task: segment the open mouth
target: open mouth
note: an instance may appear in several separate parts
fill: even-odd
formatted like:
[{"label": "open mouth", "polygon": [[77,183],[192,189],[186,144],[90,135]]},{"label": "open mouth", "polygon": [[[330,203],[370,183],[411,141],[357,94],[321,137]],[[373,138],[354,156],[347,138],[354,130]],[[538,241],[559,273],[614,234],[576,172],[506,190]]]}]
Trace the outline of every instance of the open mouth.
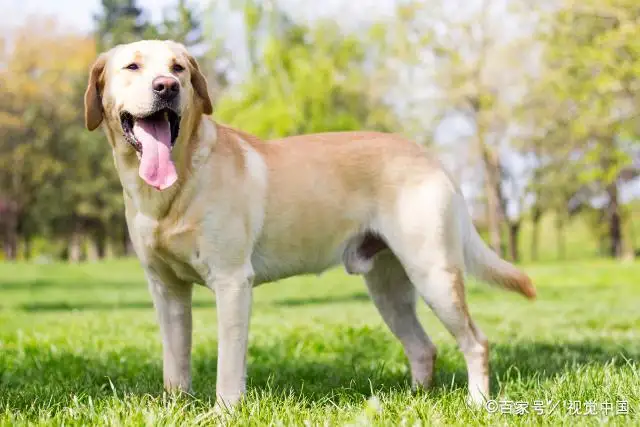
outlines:
[{"label": "open mouth", "polygon": [[143,126],[136,125],[147,125],[143,127],[152,126],[156,128],[168,128],[169,132],[169,142],[171,149],[175,144],[179,133],[180,117],[176,112],[168,108],[164,108],[144,117],[135,117],[131,114],[127,112],[123,112],[120,116],[122,129],[123,129],[125,138],[139,154],[142,154],[144,147],[141,136],[136,134],[136,129]]},{"label": "open mouth", "polygon": [[142,117],[135,117],[127,112],[121,113],[121,125],[124,132],[125,139],[133,146],[140,161],[139,168],[139,176],[149,185],[159,190],[163,190],[174,184],[177,180],[177,172],[172,157],[172,150],[178,136],[179,131],[180,117],[172,110],[168,108],[163,108],[149,115]]}]

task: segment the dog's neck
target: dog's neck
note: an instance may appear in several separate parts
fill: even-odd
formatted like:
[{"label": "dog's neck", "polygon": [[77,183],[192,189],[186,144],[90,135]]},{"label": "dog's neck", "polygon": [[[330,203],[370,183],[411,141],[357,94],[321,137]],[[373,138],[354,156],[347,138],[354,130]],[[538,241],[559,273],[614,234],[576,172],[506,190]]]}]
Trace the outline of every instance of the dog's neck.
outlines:
[{"label": "dog's neck", "polygon": [[179,179],[170,187],[161,191],[154,188],[143,181],[139,175],[139,168],[140,162],[133,147],[125,140],[122,134],[107,130],[107,134],[112,144],[115,163],[123,189],[127,208],[155,219],[160,219],[166,216],[171,210],[177,197],[181,196],[189,182],[194,170],[208,157],[216,141],[217,130],[214,122],[205,116],[199,114],[192,117],[185,117],[181,126],[181,132],[175,144],[171,154]]}]

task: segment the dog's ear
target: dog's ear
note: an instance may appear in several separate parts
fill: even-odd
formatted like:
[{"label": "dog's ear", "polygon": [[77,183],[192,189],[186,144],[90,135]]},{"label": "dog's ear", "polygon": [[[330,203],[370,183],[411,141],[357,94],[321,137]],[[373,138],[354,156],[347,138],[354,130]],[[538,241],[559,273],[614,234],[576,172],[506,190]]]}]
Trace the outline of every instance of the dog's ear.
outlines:
[{"label": "dog's ear", "polygon": [[186,56],[189,63],[191,74],[191,83],[196,93],[201,99],[203,103],[203,113],[207,115],[212,114],[213,110],[212,104],[208,90],[207,80],[200,70],[198,63],[194,57],[187,53]]},{"label": "dog's ear", "polygon": [[90,71],[87,88],[85,92],[84,100],[85,108],[85,122],[86,128],[91,132],[99,126],[103,119],[103,111],[101,97],[101,92],[103,84],[103,77],[107,60],[107,54],[103,52],[96,60],[92,66]]}]

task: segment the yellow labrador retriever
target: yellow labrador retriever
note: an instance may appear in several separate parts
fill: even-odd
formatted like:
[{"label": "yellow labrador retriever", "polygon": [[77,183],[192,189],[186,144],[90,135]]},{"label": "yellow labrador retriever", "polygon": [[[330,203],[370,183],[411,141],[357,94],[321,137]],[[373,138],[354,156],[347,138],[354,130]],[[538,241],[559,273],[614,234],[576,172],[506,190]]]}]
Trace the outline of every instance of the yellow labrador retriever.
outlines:
[{"label": "yellow labrador retriever", "polygon": [[432,379],[436,349],[416,318],[416,290],[458,342],[466,360],[471,402],[480,403],[489,394],[488,341],[469,315],[464,297],[464,271],[533,299],[536,293],[528,277],[487,248],[475,230],[460,192],[439,163],[416,144],[395,135],[371,132],[327,133],[294,137],[268,142],[209,120],[212,109],[206,82],[196,62],[182,45],[169,41],[142,41],[119,46],[99,56],[92,68],[85,96],[86,127],[92,131],[104,123],[124,192],[127,222],[135,249],[145,273],[157,313],[163,342],[164,385],[169,389],[191,388],[192,283],[202,284],[216,292],[218,322],[217,400],[230,406],[238,402],[245,391],[247,345],[253,285],[300,274],[318,273],[341,262],[350,274],[363,274],[370,294],[384,321],[402,344],[409,361],[413,386],[428,386]]}]

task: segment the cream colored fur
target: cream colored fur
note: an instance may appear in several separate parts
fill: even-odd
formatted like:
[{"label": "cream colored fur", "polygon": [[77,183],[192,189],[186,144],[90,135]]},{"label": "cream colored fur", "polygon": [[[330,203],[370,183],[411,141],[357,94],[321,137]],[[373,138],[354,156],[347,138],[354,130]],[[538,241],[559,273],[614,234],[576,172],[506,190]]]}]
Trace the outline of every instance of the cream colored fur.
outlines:
[{"label": "cream colored fur", "polygon": [[[216,292],[218,317],[218,349],[217,396],[227,406],[237,403],[245,391],[248,330],[253,285],[299,274],[318,273],[343,262],[350,273],[363,274],[373,300],[391,331],[401,342],[408,357],[414,386],[428,386],[431,382],[436,351],[415,315],[416,291],[457,339],[467,361],[471,401],[479,404],[488,394],[488,343],[469,315],[464,296],[464,270],[530,297],[536,295],[528,277],[490,251],[475,232],[462,196],[439,162],[419,146],[396,135],[371,132],[352,132],[305,135],[267,142],[209,120],[211,104],[204,79],[192,57],[177,42],[143,41],[117,47],[99,57],[91,71],[85,101],[87,126],[91,131],[101,125],[107,134],[124,191],[127,224],[156,308],[163,342],[164,382],[167,389],[189,389],[191,384],[191,298],[193,282],[204,285]],[[158,76],[172,76],[180,82],[181,131],[172,154],[178,172],[179,182],[162,192],[149,187],[138,176],[138,155],[124,138],[119,116],[124,111],[143,115],[153,104],[151,81]],[[371,237],[380,247],[368,257],[366,240]],[[175,74],[169,66],[178,61],[186,70]],[[125,68],[131,61],[141,66],[135,71]]]}]

